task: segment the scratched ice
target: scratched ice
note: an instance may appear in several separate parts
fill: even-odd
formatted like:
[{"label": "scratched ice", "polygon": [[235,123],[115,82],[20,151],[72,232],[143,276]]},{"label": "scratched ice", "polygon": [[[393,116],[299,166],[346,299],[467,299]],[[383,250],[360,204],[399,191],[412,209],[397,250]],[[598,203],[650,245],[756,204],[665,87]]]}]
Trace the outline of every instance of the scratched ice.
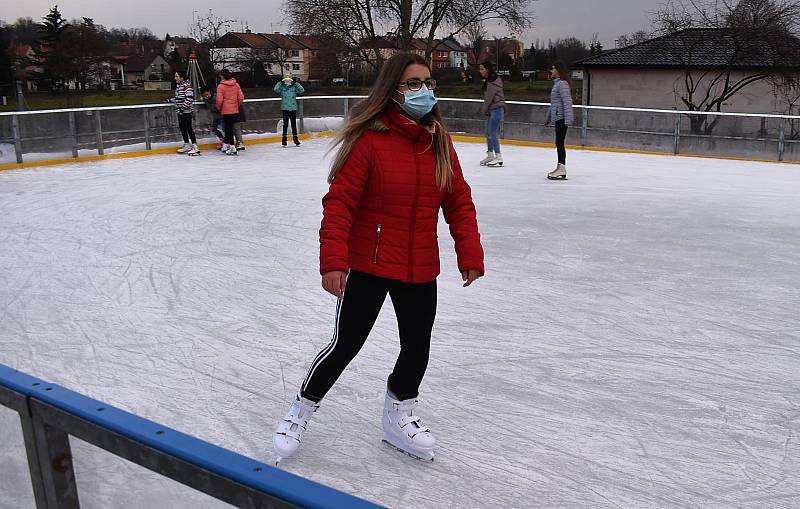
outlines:
[{"label": "scratched ice", "polygon": [[[391,507],[438,508],[611,507],[798,508],[800,495],[800,168],[790,165],[572,151],[569,155],[569,182],[548,182],[543,175],[554,167],[552,150],[504,146],[504,168],[479,168],[484,148],[476,143],[456,145],[475,196],[486,254],[487,277],[463,290],[446,225],[441,221],[442,271],[430,368],[422,388],[420,413],[435,432],[440,444],[434,464],[422,464],[381,446],[380,416],[385,380],[399,348],[393,312],[388,302],[366,346],[336,385],[313,420],[302,453],[283,464],[292,472]],[[209,152],[198,158],[158,156],[0,173],[0,361],[254,458],[269,459],[271,434],[317,351],[330,340],[336,301],[321,290],[317,270],[318,230],[328,162],[326,140],[312,140],[295,149],[262,144],[233,159]],[[77,479],[84,507],[211,507],[207,499],[87,446],[75,444]],[[0,508],[27,506],[31,498],[18,425],[9,411],[0,415]]]}]

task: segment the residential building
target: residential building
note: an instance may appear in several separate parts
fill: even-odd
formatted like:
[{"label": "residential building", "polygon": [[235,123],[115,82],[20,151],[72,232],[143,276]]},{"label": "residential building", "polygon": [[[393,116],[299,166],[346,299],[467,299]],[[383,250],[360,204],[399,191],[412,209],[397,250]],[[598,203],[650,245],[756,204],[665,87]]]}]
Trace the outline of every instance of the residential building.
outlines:
[{"label": "residential building", "polygon": [[469,66],[467,50],[453,38],[450,37],[442,40],[442,43],[449,48],[449,67],[454,68],[461,68],[465,69]]},{"label": "residential building", "polygon": [[169,81],[173,79],[170,75],[170,64],[160,55],[146,54],[148,55],[133,55],[121,60],[123,67],[125,85],[140,85],[146,81]]},{"label": "residential building", "polygon": [[[746,43],[733,41],[730,33],[720,29],[690,29],[586,58],[573,64],[574,68],[584,71],[582,103],[590,105],[632,107],[663,109],[688,109],[681,99],[685,92],[687,72],[694,80],[704,80],[706,84],[695,92],[696,98],[704,95],[715,72],[728,68],[732,69],[731,78],[735,80],[777,67],[800,75],[800,61],[775,62],[758,37]],[[770,79],[764,79],[747,85],[724,102],[724,111],[753,113],[782,112],[786,108],[776,94]],[[793,43],[800,49],[800,40]]]}]

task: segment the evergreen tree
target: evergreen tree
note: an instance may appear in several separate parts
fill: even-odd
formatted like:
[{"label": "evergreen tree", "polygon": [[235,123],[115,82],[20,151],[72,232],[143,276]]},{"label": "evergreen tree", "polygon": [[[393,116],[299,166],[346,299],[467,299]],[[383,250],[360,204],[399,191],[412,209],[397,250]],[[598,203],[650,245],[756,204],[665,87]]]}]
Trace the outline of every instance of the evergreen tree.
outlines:
[{"label": "evergreen tree", "polygon": [[70,26],[62,16],[57,5],[52,8],[39,25],[40,37],[33,46],[34,54],[34,61],[30,64],[41,67],[42,78],[50,83],[51,88],[56,90],[63,89],[66,80],[70,78],[74,69],[69,41],[69,31]]},{"label": "evergreen tree", "polygon": [[10,60],[8,52],[10,41],[10,31],[7,26],[0,25],[0,95],[8,96],[13,94],[13,84],[14,80],[11,60]]}]

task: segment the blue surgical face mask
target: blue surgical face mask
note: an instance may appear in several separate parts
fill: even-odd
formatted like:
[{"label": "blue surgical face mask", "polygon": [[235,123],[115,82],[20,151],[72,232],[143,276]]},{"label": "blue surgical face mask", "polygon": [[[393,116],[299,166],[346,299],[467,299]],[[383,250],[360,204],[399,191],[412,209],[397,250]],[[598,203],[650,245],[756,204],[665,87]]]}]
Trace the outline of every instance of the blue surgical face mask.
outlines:
[{"label": "blue surgical face mask", "polygon": [[423,85],[421,89],[417,91],[410,91],[403,92],[405,102],[399,105],[406,113],[416,120],[419,120],[430,112],[436,104],[437,100],[432,91]]}]

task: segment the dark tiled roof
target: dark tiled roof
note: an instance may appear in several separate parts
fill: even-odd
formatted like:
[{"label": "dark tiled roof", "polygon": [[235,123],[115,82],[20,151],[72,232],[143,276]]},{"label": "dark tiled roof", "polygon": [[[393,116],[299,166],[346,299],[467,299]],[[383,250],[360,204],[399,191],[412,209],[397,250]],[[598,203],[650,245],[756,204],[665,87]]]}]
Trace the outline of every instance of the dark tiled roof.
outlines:
[{"label": "dark tiled roof", "polygon": [[685,30],[626,47],[608,51],[574,62],[572,67],[684,67],[688,66],[701,68],[733,66],[739,68],[761,68],[779,66],[794,67],[800,65],[800,40],[793,38],[785,38],[780,45],[781,50],[774,50],[778,45],[767,43],[762,33],[749,34],[722,29],[699,28]]},{"label": "dark tiled roof", "polygon": [[468,51],[460,44],[452,38],[447,38],[441,41],[445,45],[453,51],[462,52]]},{"label": "dark tiled roof", "polygon": [[155,55],[152,54],[148,55],[133,55],[127,58],[124,62],[126,72],[143,72],[150,68],[150,65],[161,55]]},{"label": "dark tiled roof", "polygon": [[284,50],[300,50],[305,49],[305,46],[292,38],[282,34],[278,33],[266,34],[268,33],[260,33],[259,35],[270,41],[278,47]]}]

